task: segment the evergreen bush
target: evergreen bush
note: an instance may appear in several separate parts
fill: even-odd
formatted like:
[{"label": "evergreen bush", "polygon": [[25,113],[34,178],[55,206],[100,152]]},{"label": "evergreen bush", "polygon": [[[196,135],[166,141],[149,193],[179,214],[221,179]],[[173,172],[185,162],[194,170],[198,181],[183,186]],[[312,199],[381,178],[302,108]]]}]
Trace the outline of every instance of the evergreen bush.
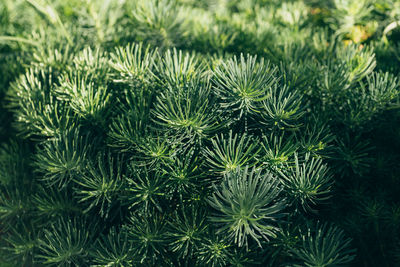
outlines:
[{"label": "evergreen bush", "polygon": [[0,8],[0,266],[343,266],[396,266],[400,264],[400,55],[400,2],[396,0],[286,0],[159,0],[1,0]]}]

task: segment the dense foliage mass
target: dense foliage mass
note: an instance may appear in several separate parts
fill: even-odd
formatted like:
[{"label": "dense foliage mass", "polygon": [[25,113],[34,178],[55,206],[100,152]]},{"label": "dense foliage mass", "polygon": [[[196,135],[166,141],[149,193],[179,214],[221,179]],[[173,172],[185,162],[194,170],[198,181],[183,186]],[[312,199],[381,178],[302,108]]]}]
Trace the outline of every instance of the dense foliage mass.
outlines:
[{"label": "dense foliage mass", "polygon": [[397,266],[400,262],[400,92],[400,2],[396,0],[296,0],[290,1],[262,0],[1,0],[0,9],[0,266],[341,266]]}]

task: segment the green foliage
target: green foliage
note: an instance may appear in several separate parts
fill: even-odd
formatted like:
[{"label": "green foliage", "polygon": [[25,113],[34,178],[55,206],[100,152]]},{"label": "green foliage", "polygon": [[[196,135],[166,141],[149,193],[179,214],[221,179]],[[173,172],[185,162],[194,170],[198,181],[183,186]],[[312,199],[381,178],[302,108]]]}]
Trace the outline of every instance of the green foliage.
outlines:
[{"label": "green foliage", "polygon": [[142,142],[144,146],[146,143],[143,139],[149,132],[150,111],[151,93],[148,91],[135,92],[134,90],[125,90],[117,100],[118,106],[116,109],[120,115],[113,119],[110,125],[110,131],[108,132],[109,140],[109,146],[118,148],[124,151],[132,151],[140,149]]},{"label": "green foliage", "polygon": [[304,112],[301,107],[301,97],[297,92],[290,92],[289,88],[285,86],[279,88],[277,84],[271,88],[270,93],[270,97],[263,101],[262,107],[262,111],[260,114],[262,118],[261,123],[267,125],[269,129],[279,129],[281,130],[286,128],[291,129],[295,129],[300,126],[299,122],[304,114]]},{"label": "green foliage", "polygon": [[89,162],[84,171],[81,171],[80,175],[74,179],[74,183],[77,185],[74,190],[80,203],[81,202],[87,203],[87,208],[84,212],[88,211],[95,208],[99,208],[99,215],[107,217],[111,208],[116,208],[117,201],[117,197],[122,190],[123,184],[121,169],[122,168],[120,159],[115,159],[109,154],[105,155],[101,153],[96,158],[96,164],[92,162]]},{"label": "green foliage", "polygon": [[[122,1],[112,1],[102,0],[100,1],[91,1],[83,2],[81,8],[75,12],[79,12],[79,17],[77,20],[79,24],[77,25],[81,34],[79,37],[85,39],[85,41],[89,42],[93,45],[96,45],[100,43],[107,47],[115,45],[121,39],[121,35],[123,35],[123,28],[121,24],[123,22],[125,14],[124,8],[126,4]],[[72,9],[76,9],[73,6]]]},{"label": "green foliage", "polygon": [[274,225],[282,215],[282,211],[285,207],[285,201],[278,198],[281,191],[278,180],[269,173],[263,174],[254,168],[250,172],[247,165],[242,172],[238,167],[236,170],[225,175],[224,179],[219,187],[215,187],[215,192],[207,203],[218,212],[211,216],[211,220],[219,225],[219,232],[225,232],[228,238],[234,239],[234,241],[239,247],[244,245],[248,246],[248,238],[252,238],[261,246],[260,240],[275,237],[278,228]]},{"label": "green foliage", "polygon": [[161,175],[159,171],[148,172],[146,169],[142,170],[134,169],[132,172],[132,177],[127,177],[126,180],[129,186],[125,190],[124,194],[120,196],[123,202],[128,203],[130,208],[134,208],[138,210],[142,210],[147,211],[152,209],[150,208],[156,208],[161,211],[161,200],[165,193],[164,189],[165,185],[165,181]]},{"label": "green foliage", "polygon": [[137,214],[133,214],[130,219],[128,224],[124,229],[127,233],[134,246],[133,254],[137,263],[143,265],[153,265],[164,263],[166,263],[166,249],[167,235],[165,222],[159,215],[151,218]]},{"label": "green foliage", "polygon": [[152,77],[151,75],[154,63],[154,52],[150,51],[150,46],[144,49],[142,43],[138,44],[129,44],[125,47],[120,47],[116,48],[114,53],[111,54],[111,59],[110,64],[113,69],[119,73],[115,76],[116,82],[120,82],[127,83],[131,85],[135,88],[151,81]]},{"label": "green foliage", "polygon": [[150,0],[69,0],[2,0],[0,7],[0,266],[340,266],[398,266],[400,231],[399,199],[400,103],[399,76],[400,4],[393,0],[310,0],[273,1],[269,0]]},{"label": "green foliage", "polygon": [[354,45],[350,45],[344,48],[338,49],[337,54],[338,59],[343,62],[346,67],[348,71],[346,75],[349,82],[359,81],[366,76],[372,72],[376,64],[375,57],[372,50],[360,48]]},{"label": "green foliage", "polygon": [[52,87],[54,80],[51,69],[45,70],[35,68],[31,68],[23,75],[11,87],[15,89],[9,91],[10,107],[16,110],[16,125],[21,135],[28,136],[37,135],[47,137],[53,137],[68,129],[74,124],[70,114],[70,109],[62,103],[56,101],[52,91]]},{"label": "green foliage", "polygon": [[171,196],[177,197],[177,196],[181,199],[191,197],[192,194],[200,192],[206,187],[207,187],[207,183],[205,175],[202,171],[203,164],[204,160],[198,157],[195,150],[193,149],[185,153],[186,157],[178,156],[173,157],[173,161],[169,164],[163,169],[164,173],[163,176],[167,179],[166,183],[166,187],[167,193]]},{"label": "green foliage", "polygon": [[372,1],[366,0],[359,1],[345,0],[334,0],[333,3],[334,8],[330,17],[326,19],[331,23],[331,27],[339,33],[351,33],[354,26],[361,23],[367,19],[371,12],[372,8]]},{"label": "green foliage", "polygon": [[172,134],[179,135],[186,139],[201,138],[208,136],[217,130],[219,126],[216,116],[215,110],[209,100],[210,85],[194,82],[185,88],[185,90],[168,90],[157,96],[153,114],[156,123],[165,129],[173,131]]},{"label": "green foliage", "polygon": [[208,238],[204,239],[198,252],[198,261],[199,265],[217,267],[222,266],[226,266],[231,258],[231,254],[229,250],[229,243],[223,239],[211,233]]},{"label": "green foliage", "polygon": [[300,145],[304,151],[310,152],[312,156],[328,156],[331,152],[332,148],[332,144],[335,138],[335,137],[331,132],[327,124],[321,124],[320,120],[316,119],[316,120],[312,119],[313,124],[308,123],[306,126],[306,129],[304,129],[305,135],[303,132],[296,134],[297,141]]},{"label": "green foliage", "polygon": [[361,136],[357,134],[354,138],[347,134],[344,138],[338,141],[338,144],[335,148],[336,151],[334,159],[336,164],[338,174],[353,173],[360,175],[367,170],[371,163],[371,159],[368,155],[372,148],[369,144],[368,140],[363,139],[361,142]]},{"label": "green foliage", "polygon": [[10,143],[3,143],[0,148],[0,182],[1,186],[7,187],[17,185],[22,182],[23,183],[25,179],[29,179],[27,173],[29,169],[27,165],[28,162],[25,157],[29,154],[29,150],[27,144],[19,142],[16,140],[10,140]]},{"label": "green foliage", "polygon": [[270,97],[270,88],[277,82],[276,67],[271,67],[269,62],[264,63],[264,58],[257,62],[257,58],[249,55],[245,57],[241,54],[239,59],[234,57],[226,62],[222,62],[215,70],[215,74],[214,81],[216,85],[216,93],[221,103],[221,107],[230,110],[239,112],[239,119],[243,114],[252,113],[256,113],[260,112],[260,106],[262,102]]},{"label": "green foliage", "polygon": [[252,139],[245,134],[241,136],[237,134],[233,135],[231,130],[228,137],[221,135],[221,137],[217,136],[212,139],[213,148],[206,148],[205,152],[207,159],[207,161],[211,168],[215,171],[222,174],[228,173],[236,170],[238,167],[242,169],[246,166],[254,166],[256,162],[255,162],[253,157],[257,155],[258,151],[255,143],[251,143]]},{"label": "green foliage", "polygon": [[132,156],[135,160],[132,165],[144,166],[148,165],[153,167],[156,166],[168,164],[172,161],[172,157],[177,154],[180,145],[179,141],[168,137],[164,135],[160,135],[156,137],[152,136],[141,136],[138,143],[137,151],[137,155]]},{"label": "green foliage", "polygon": [[44,143],[42,147],[35,155],[35,163],[36,169],[42,176],[42,180],[46,181],[51,186],[56,186],[60,188],[64,187],[83,171],[86,166],[86,161],[89,153],[87,143],[88,145],[88,136],[84,137],[80,135],[79,130],[73,130],[71,131],[65,132],[59,137]]},{"label": "green foliage", "polygon": [[294,266],[347,266],[354,259],[354,249],[350,249],[350,239],[346,238],[343,231],[336,227],[328,224],[318,225],[318,223],[314,231],[309,228],[307,232],[302,234],[301,239],[302,243],[299,247],[292,250],[292,252],[298,260],[298,263],[292,265]]},{"label": "green foliage", "polygon": [[187,85],[192,86],[201,80],[203,76],[204,67],[198,59],[195,54],[183,53],[174,49],[172,50],[168,50],[164,53],[162,57],[155,66],[159,79],[161,86],[166,87],[172,91],[176,90],[180,91],[184,89]]},{"label": "green foliage", "polygon": [[57,266],[68,266],[84,264],[86,261],[88,248],[90,244],[92,234],[88,231],[94,232],[94,229],[85,229],[85,222],[75,220],[59,219],[52,224],[49,228],[44,230],[44,237],[40,240],[39,247],[39,253],[38,258],[42,264]]},{"label": "green foliage", "polygon": [[331,189],[332,181],[332,177],[326,165],[322,163],[322,160],[310,157],[310,154],[306,154],[302,163],[299,163],[299,159],[297,154],[295,154],[295,166],[293,167],[288,166],[284,171],[280,171],[283,185],[290,199],[293,200],[295,205],[302,208],[307,211],[313,211],[312,206],[316,205],[317,202],[321,202],[328,199]]},{"label": "green foliage", "polygon": [[170,47],[178,45],[184,33],[183,26],[184,21],[180,18],[179,13],[180,7],[173,1],[168,0],[156,1],[155,0],[147,1],[142,0],[136,2],[131,15],[133,20],[133,26],[137,28],[137,33],[139,40],[145,41],[153,45],[161,47]]},{"label": "green foliage", "polygon": [[74,71],[61,76],[59,81],[60,85],[56,89],[57,97],[69,104],[69,105],[74,112],[84,119],[95,123],[104,120],[107,116],[110,110],[108,106],[110,103],[110,94],[109,85],[101,82],[107,79],[106,77],[108,69],[104,58],[98,50],[94,53],[90,50],[84,50],[82,57],[76,57],[74,61],[75,64]]},{"label": "green foliage", "polygon": [[12,223],[20,219],[23,219],[30,216],[32,212],[33,206],[32,208],[31,202],[27,195],[28,193],[24,191],[15,190],[9,189],[3,189],[1,193],[0,200],[0,216],[1,220],[5,223],[5,231],[12,226]]},{"label": "green foliage", "polygon": [[70,197],[67,192],[59,192],[58,188],[51,188],[46,187],[38,189],[37,193],[33,197],[33,204],[36,208],[35,212],[40,221],[35,223],[40,223],[47,224],[48,220],[52,220],[56,217],[63,216],[67,214],[72,215],[77,215],[82,213],[82,210],[78,206],[75,200]]},{"label": "green foliage", "polygon": [[28,230],[32,228],[32,225],[27,226],[22,224],[14,227],[10,231],[10,235],[7,237],[5,237],[5,242],[6,240],[8,246],[2,248],[4,251],[6,256],[4,257],[7,261],[19,264],[23,263],[28,265],[33,263],[33,259],[37,252],[38,240],[37,233]]},{"label": "green foliage", "polygon": [[170,241],[171,251],[177,253],[180,259],[190,258],[194,256],[194,253],[198,251],[201,244],[202,239],[207,233],[206,214],[201,208],[193,206],[189,211],[184,210],[183,208],[181,212],[176,212],[172,220],[168,222],[170,229]]},{"label": "green foliage", "polygon": [[122,232],[118,233],[114,227],[107,235],[102,235],[96,242],[95,249],[90,253],[96,266],[118,266],[122,267],[131,265],[133,260],[133,244],[129,241],[127,232]]},{"label": "green foliage", "polygon": [[286,139],[284,135],[279,136],[272,134],[269,137],[263,136],[261,144],[262,147],[259,158],[260,157],[259,161],[261,161],[266,168],[273,171],[277,171],[281,169],[285,163],[287,163],[292,155],[293,155],[298,148],[296,144],[293,142],[293,138],[292,136]]}]

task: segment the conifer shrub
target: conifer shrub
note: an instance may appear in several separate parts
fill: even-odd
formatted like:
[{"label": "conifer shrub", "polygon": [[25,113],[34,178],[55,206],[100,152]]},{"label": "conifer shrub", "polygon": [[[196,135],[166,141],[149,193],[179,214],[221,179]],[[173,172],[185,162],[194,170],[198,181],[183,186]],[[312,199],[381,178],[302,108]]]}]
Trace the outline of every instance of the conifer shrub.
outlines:
[{"label": "conifer shrub", "polygon": [[227,1],[221,0],[71,0],[2,0],[0,8],[0,266],[382,266],[397,266],[400,262],[400,81],[399,34],[400,2],[393,0],[292,0],[288,1],[266,0]]}]

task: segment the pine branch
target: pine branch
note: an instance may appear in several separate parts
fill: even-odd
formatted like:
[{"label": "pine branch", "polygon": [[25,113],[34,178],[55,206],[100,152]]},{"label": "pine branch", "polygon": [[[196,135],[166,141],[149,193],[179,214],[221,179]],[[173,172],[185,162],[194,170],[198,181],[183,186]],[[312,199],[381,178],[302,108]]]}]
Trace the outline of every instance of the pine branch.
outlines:
[{"label": "pine branch", "polygon": [[222,62],[214,71],[214,76],[213,80],[216,85],[215,88],[216,94],[220,100],[221,108],[239,112],[239,118],[248,113],[258,114],[261,111],[260,107],[262,102],[270,97],[270,87],[274,86],[278,80],[277,73],[277,68],[270,65],[268,61],[264,63],[264,59],[262,58],[257,62],[257,57],[248,55],[246,57],[241,54],[239,59],[234,57],[226,62]]},{"label": "pine branch", "polygon": [[181,208],[183,209],[175,213],[173,219],[168,222],[170,244],[170,248],[172,252],[177,253],[178,257],[183,260],[193,257],[195,253],[199,251],[200,244],[202,239],[207,233],[206,214],[203,210],[193,206],[189,209]]},{"label": "pine branch", "polygon": [[78,129],[72,129],[72,130],[65,132],[58,138],[45,142],[35,155],[34,163],[37,173],[41,174],[41,180],[45,181],[51,186],[56,186],[61,189],[67,186],[72,180],[83,172],[86,166],[86,162],[89,155],[89,148],[88,144],[89,140],[89,136],[83,137]]},{"label": "pine branch", "polygon": [[39,263],[51,266],[67,266],[84,264],[87,260],[88,250],[93,234],[93,228],[89,234],[89,228],[86,228],[87,224],[84,222],[77,219],[72,220],[65,217],[53,222],[49,228],[43,230],[43,237],[39,241],[39,250],[37,255],[35,255]]},{"label": "pine branch", "polygon": [[98,210],[100,216],[107,218],[111,208],[117,209],[119,203],[117,202],[118,196],[121,192],[125,182],[122,177],[122,159],[118,158],[114,158],[109,154],[99,153],[95,161],[89,161],[83,172],[83,169],[78,177],[74,177],[74,191],[79,202],[84,204],[87,208],[82,212],[87,213],[91,210]]},{"label": "pine branch", "polygon": [[328,224],[317,224],[314,231],[309,228],[307,232],[302,234],[302,243],[301,247],[293,249],[292,251],[299,260],[299,264],[293,264],[293,266],[347,266],[351,263],[354,258],[355,249],[350,249],[351,238],[346,238],[343,231],[336,227]]},{"label": "pine branch", "polygon": [[263,174],[254,168],[251,170],[247,167],[242,171],[238,168],[235,172],[231,172],[225,175],[223,180],[220,186],[214,186],[215,193],[208,199],[209,205],[218,212],[210,216],[211,221],[216,223],[219,227],[218,232],[226,234],[229,239],[231,239],[240,247],[244,245],[248,246],[248,239],[250,238],[257,242],[258,245],[261,246],[260,240],[272,238],[276,237],[276,232],[280,230],[274,225],[283,215],[283,210],[286,205],[285,201],[278,197],[281,191],[278,180],[269,173]]},{"label": "pine branch", "polygon": [[297,154],[295,154],[295,166],[292,167],[288,166],[283,170],[279,172],[282,179],[281,181],[290,199],[296,207],[296,209],[301,208],[306,211],[315,212],[314,206],[329,199],[331,195],[331,189],[333,182],[332,177],[326,164],[323,164],[321,159],[317,159],[310,156],[310,154],[306,154],[304,159],[301,164]]},{"label": "pine branch", "polygon": [[90,252],[90,254],[93,258],[94,266],[117,266],[115,267],[131,266],[134,259],[134,248],[132,242],[128,238],[127,232],[118,231],[114,228],[106,235],[102,235],[96,242]]},{"label": "pine branch", "polygon": [[161,217],[157,216],[142,216],[138,214],[135,214],[131,216],[129,224],[124,227],[124,231],[128,233],[129,238],[133,241],[134,250],[132,251],[136,262],[139,264],[150,265],[163,264],[167,263],[167,250],[166,243],[167,239],[166,224],[165,220]]},{"label": "pine branch", "polygon": [[212,170],[217,173],[222,174],[228,173],[236,170],[237,168],[244,169],[246,165],[251,167],[257,164],[255,159],[259,151],[256,147],[256,143],[252,143],[253,139],[251,136],[234,134],[231,130],[228,137],[223,135],[214,137],[211,141],[213,146],[205,148],[204,152],[208,163]]},{"label": "pine branch", "polygon": [[263,136],[261,144],[262,149],[258,156],[260,162],[265,165],[267,169],[273,171],[277,171],[281,170],[285,168],[285,163],[288,163],[292,161],[292,157],[294,153],[298,150],[298,145],[293,142],[293,136],[286,137],[285,135],[278,136],[271,133],[269,137]]},{"label": "pine branch", "polygon": [[270,88],[270,97],[263,101],[260,116],[263,119],[259,122],[267,126],[271,129],[286,130],[295,130],[301,125],[300,121],[305,113],[304,111],[304,107],[302,104],[302,99],[298,91],[291,91],[288,87],[284,86],[280,88],[276,85]]},{"label": "pine branch", "polygon": [[184,22],[179,15],[180,13],[180,7],[173,1],[166,0],[158,1],[150,0],[152,1],[144,1],[140,0],[135,4],[131,14],[133,20],[133,24],[137,29],[137,35],[140,41],[144,41],[154,46],[163,47],[173,47],[179,45],[185,33]]}]

